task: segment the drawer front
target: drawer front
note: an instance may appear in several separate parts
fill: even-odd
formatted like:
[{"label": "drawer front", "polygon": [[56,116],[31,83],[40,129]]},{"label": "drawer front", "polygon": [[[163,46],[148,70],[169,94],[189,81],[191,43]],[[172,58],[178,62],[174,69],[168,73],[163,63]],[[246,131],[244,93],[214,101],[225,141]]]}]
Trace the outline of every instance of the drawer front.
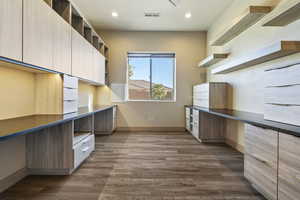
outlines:
[{"label": "drawer front", "polygon": [[273,104],[292,105],[300,105],[300,85],[290,85],[292,86],[274,87],[269,87],[265,88],[264,95],[264,103],[269,104]]},{"label": "drawer front", "polygon": [[245,127],[245,153],[246,153],[261,160],[271,167],[275,169],[277,169],[277,162],[278,156],[277,152],[278,148],[278,132],[271,130],[258,127],[252,125],[246,124]]},{"label": "drawer front", "polygon": [[290,135],[279,133],[279,159],[278,182],[278,200],[294,200],[299,199],[300,195],[300,158],[299,154],[300,150],[300,138]]},{"label": "drawer front", "polygon": [[68,75],[64,75],[64,87],[66,88],[70,88],[77,89],[78,87],[78,78],[69,76]]},{"label": "drawer front", "polygon": [[300,126],[300,106],[294,105],[284,105],[268,104],[264,104],[264,119],[284,123]]},{"label": "drawer front", "polygon": [[76,168],[89,156],[92,151],[94,151],[95,147],[95,140],[94,135],[91,135],[89,136],[74,147],[74,167]]},{"label": "drawer front", "polygon": [[78,99],[78,89],[65,88],[63,89],[64,91],[64,99],[65,101],[76,100]]},{"label": "drawer front", "polygon": [[245,154],[244,159],[244,176],[253,184],[254,184],[256,189],[260,192],[269,200],[276,200],[277,198],[277,170],[276,170],[268,165],[263,161],[252,156],[251,155]]},{"label": "drawer front", "polygon": [[199,99],[209,99],[209,92],[207,91],[199,92],[195,92],[194,90],[193,96],[194,98]]},{"label": "drawer front", "polygon": [[191,116],[191,109],[189,108],[185,108],[185,114],[187,119],[189,119]]},{"label": "drawer front", "polygon": [[268,71],[265,72],[265,78],[264,76],[265,82],[265,86],[283,86],[300,84],[300,78],[299,80],[300,72],[300,64],[296,64],[298,65],[295,65],[279,69],[276,69]]},{"label": "drawer front", "polygon": [[209,108],[209,100],[207,99],[195,99],[194,97],[193,104],[200,107],[202,107]]},{"label": "drawer front", "polygon": [[194,89],[194,92],[208,92],[209,90],[209,83],[204,83],[206,84],[195,85],[193,89]]},{"label": "drawer front", "polygon": [[75,112],[79,111],[78,110],[78,103],[75,99],[75,101],[64,101],[64,114]]}]

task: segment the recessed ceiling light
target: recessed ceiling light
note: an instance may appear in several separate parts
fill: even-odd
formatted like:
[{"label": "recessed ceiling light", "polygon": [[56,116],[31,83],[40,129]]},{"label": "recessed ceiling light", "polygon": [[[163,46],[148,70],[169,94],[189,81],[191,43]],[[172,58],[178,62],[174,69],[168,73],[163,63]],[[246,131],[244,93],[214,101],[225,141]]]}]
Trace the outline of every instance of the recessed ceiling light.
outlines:
[{"label": "recessed ceiling light", "polygon": [[185,18],[187,18],[188,19],[192,17],[192,14],[189,12],[185,14]]},{"label": "recessed ceiling light", "polygon": [[118,13],[114,11],[113,13],[112,11],[112,16],[114,17],[118,17],[120,15]]}]

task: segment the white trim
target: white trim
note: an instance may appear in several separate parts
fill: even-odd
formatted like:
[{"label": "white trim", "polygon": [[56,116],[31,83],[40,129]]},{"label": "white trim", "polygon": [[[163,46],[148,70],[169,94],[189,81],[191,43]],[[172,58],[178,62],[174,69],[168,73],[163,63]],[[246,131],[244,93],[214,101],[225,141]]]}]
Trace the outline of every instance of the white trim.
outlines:
[{"label": "white trim", "polygon": [[[129,102],[144,102],[161,103],[176,103],[177,99],[177,81],[176,83],[177,77],[177,62],[176,53],[174,52],[168,52],[150,51],[128,51],[126,55],[127,64],[125,65],[127,66],[126,73],[126,82],[127,86],[126,93],[126,101]],[[129,99],[129,80],[128,73],[129,65],[128,54],[130,54],[131,53],[137,53],[144,54],[142,53],[148,54],[146,53],[152,54],[150,53],[163,54],[173,54],[175,55],[174,60],[173,80],[173,94],[174,96],[172,100],[133,100]]]}]

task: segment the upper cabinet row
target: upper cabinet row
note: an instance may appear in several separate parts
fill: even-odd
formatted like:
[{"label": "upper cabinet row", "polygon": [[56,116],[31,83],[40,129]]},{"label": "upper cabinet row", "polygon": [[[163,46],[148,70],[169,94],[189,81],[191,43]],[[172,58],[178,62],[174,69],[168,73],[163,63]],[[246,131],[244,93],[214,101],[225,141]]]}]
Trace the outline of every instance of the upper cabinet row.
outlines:
[{"label": "upper cabinet row", "polygon": [[[9,58],[62,73],[68,74],[99,84],[105,84],[105,59],[96,48],[74,29],[61,17],[42,0],[0,0],[0,13],[3,13],[0,19],[0,56]],[[23,29],[22,26],[22,16],[23,18]],[[22,3],[24,4],[22,13]]]}]

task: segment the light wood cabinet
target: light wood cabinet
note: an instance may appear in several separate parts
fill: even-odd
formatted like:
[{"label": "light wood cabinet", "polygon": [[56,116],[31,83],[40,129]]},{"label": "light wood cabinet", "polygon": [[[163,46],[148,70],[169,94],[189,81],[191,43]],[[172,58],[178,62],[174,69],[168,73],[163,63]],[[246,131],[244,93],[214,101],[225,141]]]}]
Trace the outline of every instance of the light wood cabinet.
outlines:
[{"label": "light wood cabinet", "polygon": [[105,85],[105,57],[101,54],[100,53],[97,49],[93,48],[93,80],[97,83],[104,85]]},{"label": "light wood cabinet", "polygon": [[294,200],[299,199],[300,195],[300,158],[299,154],[300,150],[300,138],[290,135],[279,133],[279,159],[278,182],[278,200]]},{"label": "light wood cabinet", "polygon": [[56,13],[53,11],[51,15],[51,17],[54,21],[53,26],[53,31],[52,29],[53,35],[53,69],[57,71],[62,73],[71,74],[71,41],[72,43],[71,36],[71,26],[62,18]]},{"label": "light wood cabinet", "polygon": [[23,0],[1,0],[0,3],[0,56],[20,61],[22,60],[22,4]]},{"label": "light wood cabinet", "polygon": [[215,83],[212,82],[208,83],[198,85],[195,85],[193,89],[193,104],[196,106],[204,107],[208,108],[217,109],[225,109],[227,108],[229,103],[228,100],[228,95],[229,85],[226,83]]},{"label": "light wood cabinet", "polygon": [[39,0],[23,0],[24,7],[23,28],[23,62],[35,65],[49,69],[53,69],[53,24],[54,22],[52,14],[53,10],[43,1]]},{"label": "light wood cabinet", "polygon": [[278,151],[278,132],[271,130],[258,127],[246,124],[245,127],[245,147],[244,170],[244,174],[247,179],[253,184],[256,189],[264,195],[267,199],[272,200],[277,200],[277,179]]}]

